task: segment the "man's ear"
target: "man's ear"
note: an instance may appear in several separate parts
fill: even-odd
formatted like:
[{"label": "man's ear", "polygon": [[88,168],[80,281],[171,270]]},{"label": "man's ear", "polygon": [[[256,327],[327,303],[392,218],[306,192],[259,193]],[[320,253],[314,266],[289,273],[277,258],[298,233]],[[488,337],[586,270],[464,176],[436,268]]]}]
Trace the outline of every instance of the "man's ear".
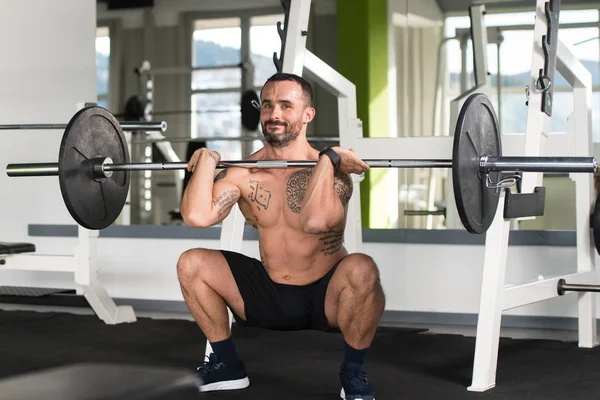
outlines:
[{"label": "man's ear", "polygon": [[316,113],[316,109],[312,107],[306,107],[304,111],[303,120],[304,124],[306,124],[310,122],[314,119]]}]

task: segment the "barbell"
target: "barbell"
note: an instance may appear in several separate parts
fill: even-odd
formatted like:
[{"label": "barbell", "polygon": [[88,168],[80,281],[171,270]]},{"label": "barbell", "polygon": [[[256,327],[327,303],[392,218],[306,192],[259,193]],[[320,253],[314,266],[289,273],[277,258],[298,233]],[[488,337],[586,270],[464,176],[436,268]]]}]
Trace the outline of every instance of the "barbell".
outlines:
[{"label": "barbell", "polygon": [[[132,122],[129,121],[125,122],[118,122],[123,131],[155,131],[166,132],[167,128],[167,123],[164,121],[157,122],[153,121],[136,121]],[[67,128],[68,124],[53,124],[44,123],[40,124],[4,124],[0,125],[0,130],[63,130]]]},{"label": "barbell", "polygon": [[[77,112],[66,127],[61,143],[57,163],[10,164],[5,168],[9,177],[17,177],[58,175],[61,192],[68,211],[79,224],[89,229],[104,229],[115,221],[123,209],[129,189],[131,171],[187,169],[187,162],[155,163],[130,163],[128,148],[121,126],[112,114],[102,107],[91,106]],[[404,159],[374,159],[364,160],[371,168],[451,168],[455,201],[461,222],[469,233],[478,234],[486,232],[494,219],[503,183],[515,178],[503,179],[502,171],[540,172],[595,173],[597,169],[596,159],[592,157],[503,157],[496,113],[488,97],[477,92],[468,97],[461,109],[454,134],[452,160]],[[245,168],[310,168],[316,166],[317,160],[239,160],[219,162],[218,168],[240,167]]]}]

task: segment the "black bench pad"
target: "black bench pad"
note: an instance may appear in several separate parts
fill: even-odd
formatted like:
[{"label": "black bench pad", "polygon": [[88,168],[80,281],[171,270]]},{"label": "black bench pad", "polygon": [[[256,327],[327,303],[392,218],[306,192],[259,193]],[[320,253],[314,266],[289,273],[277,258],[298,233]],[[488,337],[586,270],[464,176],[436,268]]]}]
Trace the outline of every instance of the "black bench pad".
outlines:
[{"label": "black bench pad", "polygon": [[20,243],[0,242],[0,255],[7,254],[13,254],[31,252],[35,252],[36,248],[34,244],[28,243]]}]

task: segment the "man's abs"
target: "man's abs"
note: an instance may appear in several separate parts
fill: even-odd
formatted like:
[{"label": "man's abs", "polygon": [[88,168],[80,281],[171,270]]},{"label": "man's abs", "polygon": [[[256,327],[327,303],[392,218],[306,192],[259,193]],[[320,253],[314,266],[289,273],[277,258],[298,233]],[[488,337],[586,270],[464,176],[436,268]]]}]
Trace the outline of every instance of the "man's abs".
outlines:
[{"label": "man's abs", "polygon": [[259,229],[259,246],[261,259],[272,280],[279,283],[294,285],[306,285],[319,279],[327,273],[335,263],[348,253],[343,246],[343,233],[332,232],[324,234],[307,234],[303,232],[294,232],[277,229]]}]

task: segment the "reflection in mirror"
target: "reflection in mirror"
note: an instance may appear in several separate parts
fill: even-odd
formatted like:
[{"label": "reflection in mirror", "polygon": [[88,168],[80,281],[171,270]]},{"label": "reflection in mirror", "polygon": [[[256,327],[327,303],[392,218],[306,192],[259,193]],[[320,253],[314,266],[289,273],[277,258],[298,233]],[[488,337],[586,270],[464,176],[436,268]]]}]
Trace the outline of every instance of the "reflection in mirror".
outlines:
[{"label": "reflection in mirror", "polygon": [[[240,159],[254,152],[263,145],[261,130],[246,131],[240,122],[240,95],[246,90],[259,91],[263,83],[275,70],[272,58],[274,52],[280,53],[281,42],[275,24],[284,21],[283,15],[270,12],[265,15],[226,15],[206,19],[199,15],[190,21],[188,56],[183,58],[165,51],[161,66],[177,65],[187,69],[187,73],[174,76],[155,75],[155,110],[179,107],[188,112],[180,115],[157,115],[156,119],[166,120],[170,126],[166,135],[179,159],[185,160],[192,143],[201,143],[221,153],[223,159]],[[466,9],[465,16],[450,16],[441,21],[404,20],[394,26],[397,103],[395,116],[398,136],[446,136],[454,134],[450,122],[450,101],[474,87],[472,40],[458,35],[471,32]],[[499,118],[502,135],[523,135],[528,124],[525,89],[529,82],[532,49],[534,12],[496,13],[488,10],[485,20],[488,27],[496,26],[495,35],[488,35],[487,56],[491,98]],[[443,209],[450,212],[454,206],[449,170],[428,169],[394,171],[397,181],[397,208],[391,203],[388,228],[425,229],[449,229]],[[593,83],[591,115],[594,142],[600,142],[600,59],[598,10],[562,10],[559,38],[568,45],[591,73]],[[170,172],[142,172],[131,202],[129,224],[179,224],[176,214],[184,177]],[[545,175],[546,215],[512,224],[514,229],[574,229],[573,183],[567,176]],[[98,64],[98,103],[107,105],[115,97],[110,92],[109,78],[120,79],[118,75],[110,74],[110,48],[121,48],[128,43],[121,37],[114,37],[113,29],[99,28],[96,45]],[[568,118],[573,109],[571,90],[562,77],[557,76],[551,133],[565,132],[569,126]],[[162,153],[156,143],[144,143],[144,136],[131,141],[131,152],[142,161],[159,161]],[[335,100],[316,94],[317,121],[333,114]],[[162,30],[157,48],[170,49],[181,47],[179,34],[164,34],[168,28],[154,27]],[[319,49],[335,50],[335,34],[323,35],[324,24],[319,27],[319,45],[313,51],[324,60],[329,56],[318,54]],[[135,60],[120,60],[121,65],[137,64]],[[337,132],[317,132],[324,136],[339,136]],[[241,141],[229,139],[249,136],[258,138]],[[328,19],[328,29],[335,30],[334,24]],[[317,143],[316,148],[328,143]],[[229,138],[220,141],[216,137]]]}]

